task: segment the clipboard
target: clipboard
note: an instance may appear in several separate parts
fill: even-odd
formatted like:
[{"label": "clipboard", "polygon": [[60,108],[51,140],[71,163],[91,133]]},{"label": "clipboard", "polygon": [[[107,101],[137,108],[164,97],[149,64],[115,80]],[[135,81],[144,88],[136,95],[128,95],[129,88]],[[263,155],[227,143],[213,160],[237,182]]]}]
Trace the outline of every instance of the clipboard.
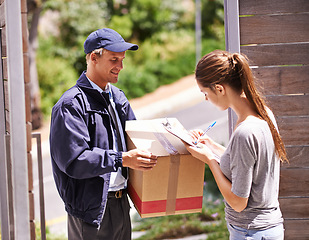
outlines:
[{"label": "clipboard", "polygon": [[[189,145],[195,147],[200,148],[202,147],[198,144],[194,143],[190,135],[186,129],[180,125],[173,125],[173,123],[169,123],[171,122],[166,118],[164,123],[163,121],[162,124],[167,131]],[[205,147],[209,148],[210,152],[211,150],[214,155],[215,159],[219,164],[220,162],[220,158],[212,149],[205,145]]]},{"label": "clipboard", "polygon": [[162,122],[162,124],[167,131],[172,134],[178,138],[191,146],[195,146],[196,148],[196,144],[193,141],[190,135],[186,129],[182,127],[181,128],[178,126],[174,126],[170,123],[168,119],[166,117],[165,121]]}]

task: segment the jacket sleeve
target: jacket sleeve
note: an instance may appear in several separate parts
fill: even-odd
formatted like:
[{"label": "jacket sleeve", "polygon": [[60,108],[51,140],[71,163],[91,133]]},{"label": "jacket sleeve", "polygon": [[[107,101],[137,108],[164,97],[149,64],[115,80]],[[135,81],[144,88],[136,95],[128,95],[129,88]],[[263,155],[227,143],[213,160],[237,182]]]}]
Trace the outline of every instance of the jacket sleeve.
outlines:
[{"label": "jacket sleeve", "polygon": [[136,120],[135,114],[134,113],[129,103],[128,102],[127,111],[126,109],[127,115],[127,119],[125,120]]},{"label": "jacket sleeve", "polygon": [[95,177],[111,172],[116,171],[118,167],[122,166],[122,153],[95,147],[91,149],[89,145],[90,139],[86,122],[83,117],[81,105],[78,103],[78,99],[74,98],[70,103],[65,103],[63,102],[53,108],[51,120],[50,143],[51,157],[60,170],[73,178],[80,179]]}]

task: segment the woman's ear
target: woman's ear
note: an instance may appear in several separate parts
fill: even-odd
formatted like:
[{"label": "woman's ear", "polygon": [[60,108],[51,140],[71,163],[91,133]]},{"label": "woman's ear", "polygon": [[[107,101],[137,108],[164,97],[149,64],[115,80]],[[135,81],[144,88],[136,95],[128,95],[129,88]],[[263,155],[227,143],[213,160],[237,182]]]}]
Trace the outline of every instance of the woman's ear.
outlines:
[{"label": "woman's ear", "polygon": [[225,95],[225,87],[224,86],[220,84],[216,84],[215,87],[216,92],[220,94]]}]

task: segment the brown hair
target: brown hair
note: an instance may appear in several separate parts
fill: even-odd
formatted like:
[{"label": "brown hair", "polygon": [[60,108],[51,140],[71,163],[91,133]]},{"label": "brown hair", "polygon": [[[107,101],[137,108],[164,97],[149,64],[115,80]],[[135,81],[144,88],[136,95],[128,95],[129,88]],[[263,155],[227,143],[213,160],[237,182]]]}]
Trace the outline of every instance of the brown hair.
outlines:
[{"label": "brown hair", "polygon": [[195,73],[195,77],[201,86],[209,88],[213,91],[216,84],[225,84],[230,86],[234,90],[240,94],[244,92],[247,98],[258,115],[268,123],[274,141],[276,152],[281,160],[282,161],[287,161],[286,151],[283,142],[279,133],[275,127],[267,112],[267,107],[261,95],[258,91],[254,83],[254,78],[246,56],[238,53],[231,53],[221,50],[216,50],[204,56],[197,64]]},{"label": "brown hair", "polygon": [[91,52],[87,54],[86,55],[86,63],[88,64],[90,60],[90,57],[91,53],[95,53],[98,57],[101,57],[107,50],[103,48],[98,48],[100,49],[96,49]]}]

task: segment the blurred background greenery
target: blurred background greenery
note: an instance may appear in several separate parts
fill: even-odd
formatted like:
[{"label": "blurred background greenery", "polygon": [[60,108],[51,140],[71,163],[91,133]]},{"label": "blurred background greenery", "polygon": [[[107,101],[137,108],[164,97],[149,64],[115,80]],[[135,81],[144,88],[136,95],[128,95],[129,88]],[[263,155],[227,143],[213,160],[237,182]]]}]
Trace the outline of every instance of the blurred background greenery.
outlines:
[{"label": "blurred background greenery", "polygon": [[[28,0],[29,18],[29,29],[33,28],[36,10],[40,10],[37,38],[36,55],[36,62],[41,99],[40,107],[45,118],[49,118],[51,109],[65,90],[74,85],[81,72],[86,69],[85,55],[83,51],[83,44],[88,35],[93,31],[104,27],[108,27],[116,30],[128,41],[139,44],[139,52],[127,52],[124,68],[120,75],[118,86],[124,91],[129,99],[140,97],[147,93],[152,92],[160,86],[171,83],[186,75],[193,74],[195,65],[195,0],[189,0],[97,0]],[[202,55],[216,49],[224,49],[224,17],[223,0],[201,0],[202,32]]]}]

